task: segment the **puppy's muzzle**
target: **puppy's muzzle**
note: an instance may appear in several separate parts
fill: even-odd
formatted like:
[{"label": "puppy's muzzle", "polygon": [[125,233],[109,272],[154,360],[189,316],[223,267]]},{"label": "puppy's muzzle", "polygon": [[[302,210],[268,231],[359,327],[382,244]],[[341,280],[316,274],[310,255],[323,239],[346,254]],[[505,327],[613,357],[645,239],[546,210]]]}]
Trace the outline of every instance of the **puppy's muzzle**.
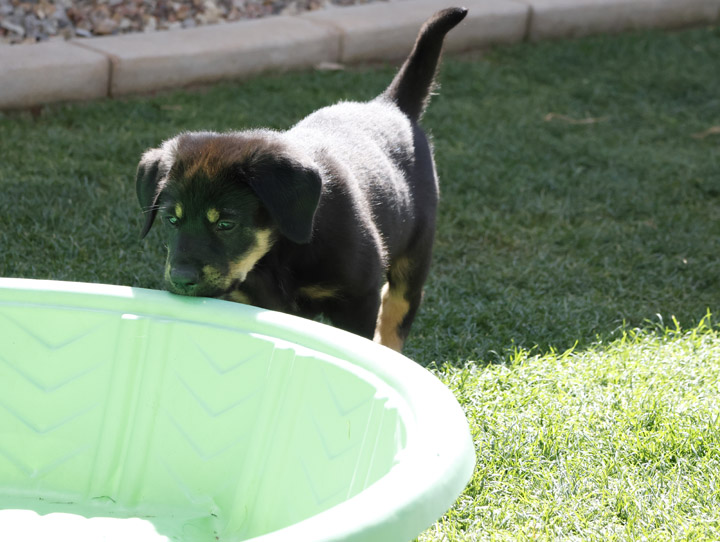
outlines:
[{"label": "puppy's muzzle", "polygon": [[186,295],[197,295],[198,287],[202,280],[201,271],[194,266],[180,265],[171,268],[168,277],[172,291],[179,294]]}]

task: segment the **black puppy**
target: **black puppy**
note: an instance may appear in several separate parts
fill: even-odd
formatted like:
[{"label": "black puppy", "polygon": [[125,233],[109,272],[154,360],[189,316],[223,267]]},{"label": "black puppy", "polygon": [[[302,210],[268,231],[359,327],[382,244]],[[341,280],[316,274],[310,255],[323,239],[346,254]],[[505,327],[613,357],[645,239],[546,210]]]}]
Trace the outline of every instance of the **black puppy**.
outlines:
[{"label": "black puppy", "polygon": [[138,199],[147,216],[142,234],[146,235],[158,213],[167,227],[168,249],[165,277],[168,289],[176,294],[217,297],[309,317],[324,313],[335,325],[400,351],[417,311],[430,264],[439,189],[431,148],[418,123],[429,97],[445,34],[466,16],[465,8],[450,8],[436,14],[424,24],[411,53],[388,88],[378,98],[366,103],[345,102],[316,111],[286,132],[260,130],[226,133],[202,132],[183,133],[142,155],[136,181]]}]

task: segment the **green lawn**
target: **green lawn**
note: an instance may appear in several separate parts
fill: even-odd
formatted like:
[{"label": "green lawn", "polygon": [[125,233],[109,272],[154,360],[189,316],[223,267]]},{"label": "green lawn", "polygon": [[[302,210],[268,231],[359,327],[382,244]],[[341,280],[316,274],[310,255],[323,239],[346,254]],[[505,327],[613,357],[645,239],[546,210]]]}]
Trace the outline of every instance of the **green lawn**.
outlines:
[{"label": "green lawn", "polygon": [[[478,453],[478,466],[469,487],[449,514],[420,537],[420,541],[513,540],[720,540],[720,335],[711,315],[720,307],[720,135],[709,129],[720,125],[720,28],[671,33],[652,32],[506,47],[479,54],[444,59],[440,94],[434,98],[423,122],[434,138],[442,195],[434,266],[406,354],[431,369],[451,387],[468,414]],[[141,215],[134,196],[134,171],[141,152],[182,130],[205,129],[225,130],[261,126],[285,128],[317,107],[341,99],[369,99],[384,89],[395,70],[385,67],[271,76],[189,92],[47,108],[37,117],[24,112],[0,115],[0,275],[162,287],[163,249],[156,231],[140,242]]]},{"label": "green lawn", "polygon": [[720,338],[708,319],[686,333],[674,327],[646,331],[628,330],[610,344],[596,344],[591,349],[531,355],[523,349],[506,362],[484,367],[473,364],[460,369],[448,365],[439,371],[467,412],[477,449],[477,469],[468,489],[445,519],[420,537],[420,541],[511,540],[720,540]]}]

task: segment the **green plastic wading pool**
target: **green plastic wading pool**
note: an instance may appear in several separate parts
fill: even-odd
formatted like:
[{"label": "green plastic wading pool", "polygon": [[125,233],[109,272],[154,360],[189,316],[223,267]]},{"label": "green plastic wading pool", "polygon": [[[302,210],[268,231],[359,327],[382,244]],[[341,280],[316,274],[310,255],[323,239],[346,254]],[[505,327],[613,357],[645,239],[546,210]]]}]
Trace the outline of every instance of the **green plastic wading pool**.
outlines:
[{"label": "green plastic wading pool", "polygon": [[89,517],[143,518],[152,522],[159,533],[181,541],[409,541],[428,527],[450,507],[468,482],[475,464],[474,449],[465,417],[451,392],[432,374],[405,357],[369,341],[324,325],[279,313],[212,299],[179,297],[165,292],[117,286],[0,278],[0,509],[29,509],[39,513],[66,512]]}]

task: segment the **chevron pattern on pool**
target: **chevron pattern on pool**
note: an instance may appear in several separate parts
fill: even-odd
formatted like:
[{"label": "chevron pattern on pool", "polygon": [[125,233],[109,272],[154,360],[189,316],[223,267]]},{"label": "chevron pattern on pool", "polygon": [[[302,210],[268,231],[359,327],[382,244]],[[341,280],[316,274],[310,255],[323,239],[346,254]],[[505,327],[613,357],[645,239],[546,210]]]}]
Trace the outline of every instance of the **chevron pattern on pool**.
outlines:
[{"label": "chevron pattern on pool", "polygon": [[78,504],[98,510],[96,515],[169,517],[152,520],[164,534],[188,540],[243,540],[299,521],[352,497],[390,471],[405,443],[405,430],[396,407],[395,392],[381,381],[340,360],[274,338],[182,320],[162,319],[102,310],[65,309],[61,323],[56,308],[0,303],[0,506],[23,504],[42,513]]}]

